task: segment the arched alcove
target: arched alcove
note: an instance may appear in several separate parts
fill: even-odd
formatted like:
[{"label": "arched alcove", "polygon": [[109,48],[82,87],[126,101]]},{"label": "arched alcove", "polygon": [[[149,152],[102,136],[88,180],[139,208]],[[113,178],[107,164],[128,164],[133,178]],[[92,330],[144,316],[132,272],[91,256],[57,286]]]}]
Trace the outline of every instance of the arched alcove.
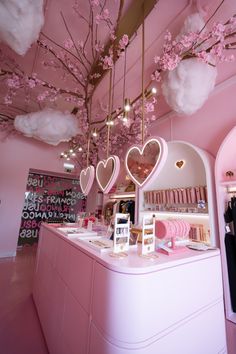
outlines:
[{"label": "arched alcove", "polygon": [[[139,190],[139,213],[138,218],[141,223],[143,213],[155,214],[159,219],[178,218],[184,219],[192,224],[204,224],[205,242],[215,246],[218,244],[217,240],[216,217],[215,189],[213,172],[214,170],[214,158],[205,151],[187,142],[181,141],[172,141],[168,143],[168,157],[162,169],[156,177],[151,182],[146,184],[143,188]],[[198,201],[204,198],[197,196],[195,202],[190,205],[187,203],[180,203],[173,208],[170,203],[166,203],[164,210],[155,210],[160,207],[155,205],[155,201],[151,206],[145,199],[145,192],[150,191],[174,190],[179,191],[193,188],[194,194],[196,189],[200,187],[205,187],[206,205],[205,210],[198,207]]]},{"label": "arched alcove", "polygon": [[[226,317],[229,321],[236,323],[236,312],[234,312],[232,307],[231,296],[236,296],[232,292],[230,296],[230,287],[229,278],[233,277],[234,282],[236,282],[234,276],[236,273],[236,269],[234,270],[235,257],[231,261],[230,270],[227,266],[227,259],[225,243],[225,238],[227,231],[224,219],[224,213],[227,205],[232,196],[235,196],[236,184],[236,161],[235,157],[236,141],[236,127],[234,127],[228,134],[223,141],[216,156],[215,171],[215,176],[217,196],[218,217],[219,223],[219,235],[221,251],[223,277],[224,293]],[[230,171],[234,174],[231,176],[227,176],[225,172]],[[233,229],[232,231],[232,237],[233,235]],[[231,286],[234,286],[232,282]]]}]

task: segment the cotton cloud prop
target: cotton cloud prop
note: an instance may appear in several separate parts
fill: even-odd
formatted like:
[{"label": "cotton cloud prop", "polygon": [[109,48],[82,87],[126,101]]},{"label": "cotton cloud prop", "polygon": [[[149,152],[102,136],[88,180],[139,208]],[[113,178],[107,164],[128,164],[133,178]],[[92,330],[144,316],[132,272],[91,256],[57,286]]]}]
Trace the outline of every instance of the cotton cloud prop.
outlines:
[{"label": "cotton cloud prop", "polygon": [[46,109],[41,111],[32,113],[25,115],[20,115],[15,117],[14,124],[15,129],[19,131],[28,137],[32,137],[38,140],[40,140],[52,145],[57,145],[61,142],[69,141],[72,137],[80,133],[76,117],[68,113],[62,113],[62,112],[50,109]]},{"label": "cotton cloud prop", "polygon": [[0,0],[0,40],[6,42],[17,54],[24,55],[30,47],[32,43],[36,41],[38,37],[44,22],[43,7],[43,0]]},{"label": "cotton cloud prop", "polygon": [[[217,70],[216,67],[211,66],[195,58],[182,60],[176,68],[172,71],[167,72],[164,78],[162,86],[162,91],[166,101],[173,110],[181,114],[190,115],[194,113],[199,109],[200,109],[207,99],[214,87],[217,74]],[[187,18],[180,33],[183,34],[192,31],[200,31],[204,24],[204,22],[199,14],[193,14]]]}]

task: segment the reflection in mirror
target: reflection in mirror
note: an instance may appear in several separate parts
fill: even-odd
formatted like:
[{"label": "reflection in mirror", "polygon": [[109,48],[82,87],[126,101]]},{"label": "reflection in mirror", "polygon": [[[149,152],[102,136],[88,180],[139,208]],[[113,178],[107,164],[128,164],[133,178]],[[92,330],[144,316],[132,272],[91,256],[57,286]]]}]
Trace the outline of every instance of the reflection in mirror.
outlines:
[{"label": "reflection in mirror", "polygon": [[80,183],[81,189],[83,193],[83,194],[88,195],[89,192],[92,186],[94,180],[95,172],[94,166],[91,165],[87,167],[88,168],[82,170],[80,174]]},{"label": "reflection in mirror", "polygon": [[109,182],[112,177],[114,170],[114,161],[113,159],[109,159],[106,163],[100,163],[97,168],[97,176],[99,180],[100,186],[101,184],[102,189],[105,189]]},{"label": "reflection in mirror", "polygon": [[160,157],[160,144],[155,140],[150,140],[145,146],[142,153],[140,149],[136,147],[131,148],[127,159],[127,166],[133,178],[137,181],[139,185],[142,185],[149,176],[153,170]]}]

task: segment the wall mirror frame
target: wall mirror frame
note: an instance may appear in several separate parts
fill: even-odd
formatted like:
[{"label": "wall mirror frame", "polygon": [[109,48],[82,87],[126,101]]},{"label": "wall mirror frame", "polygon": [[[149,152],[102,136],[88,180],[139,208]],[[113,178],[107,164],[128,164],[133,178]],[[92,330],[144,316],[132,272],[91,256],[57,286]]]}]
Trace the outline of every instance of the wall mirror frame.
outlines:
[{"label": "wall mirror frame", "polygon": [[98,184],[100,188],[103,192],[104,194],[109,192],[116,181],[117,178],[119,174],[120,168],[120,162],[119,158],[115,155],[110,155],[107,159],[101,160],[98,163],[96,169],[96,179]]},{"label": "wall mirror frame", "polygon": [[131,146],[128,150],[126,154],[125,161],[125,165],[127,172],[132,180],[137,186],[141,188],[154,178],[152,177],[158,174],[164,164],[167,157],[168,152],[167,145],[165,140],[159,137],[150,137],[142,146],[136,145]]}]

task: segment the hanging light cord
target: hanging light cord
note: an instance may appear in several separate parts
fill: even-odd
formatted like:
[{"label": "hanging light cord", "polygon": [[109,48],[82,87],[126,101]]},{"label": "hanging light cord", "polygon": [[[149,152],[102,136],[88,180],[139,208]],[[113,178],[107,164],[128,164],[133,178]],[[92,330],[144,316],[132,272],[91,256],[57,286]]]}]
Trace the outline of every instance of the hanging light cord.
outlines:
[{"label": "hanging light cord", "polygon": [[107,134],[107,159],[109,155],[109,150],[110,134],[110,127],[111,127],[109,123],[110,123],[111,118],[112,104],[112,73],[112,69],[110,69],[109,87],[109,102],[108,113],[108,117]]},{"label": "hanging light cord", "polygon": [[141,127],[142,145],[144,144],[144,102],[145,98],[144,83],[144,60],[145,42],[145,36],[144,19],[144,1],[143,4],[143,9],[142,26],[142,112]]},{"label": "hanging light cord", "polygon": [[126,80],[126,50],[125,48],[124,63],[124,74],[123,89],[123,103],[124,105],[125,98],[125,94]]},{"label": "hanging light cord", "polygon": [[91,117],[92,101],[92,96],[91,96],[89,108],[89,117],[88,122],[89,120],[88,135],[87,150],[87,167],[89,166],[89,162],[90,146],[91,134],[90,129]]}]

